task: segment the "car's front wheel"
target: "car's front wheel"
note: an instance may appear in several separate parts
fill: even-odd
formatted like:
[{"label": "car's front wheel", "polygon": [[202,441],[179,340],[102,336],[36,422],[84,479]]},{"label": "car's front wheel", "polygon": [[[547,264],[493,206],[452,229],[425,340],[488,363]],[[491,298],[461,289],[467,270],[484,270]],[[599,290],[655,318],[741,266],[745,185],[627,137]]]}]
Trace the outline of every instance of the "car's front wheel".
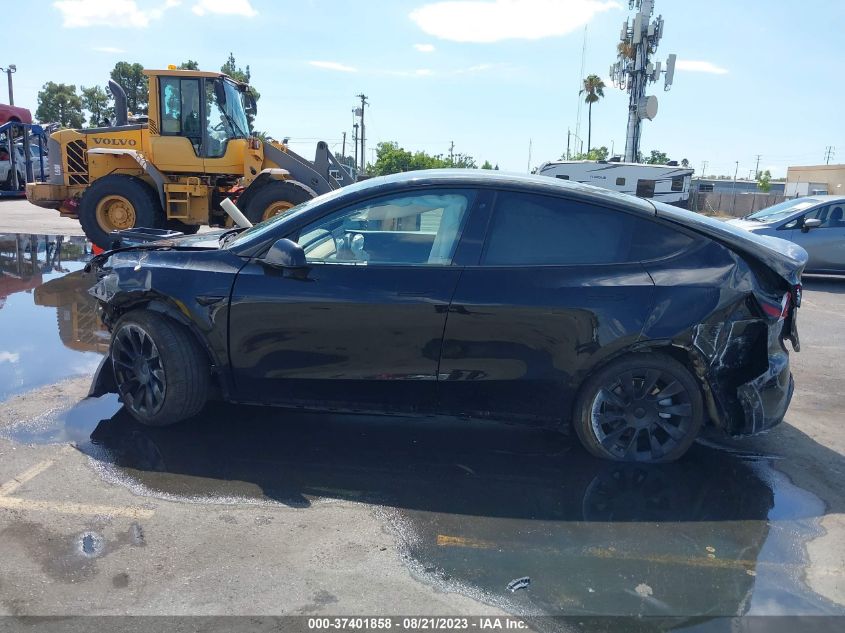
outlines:
[{"label": "car's front wheel", "polygon": [[210,387],[210,369],[207,357],[192,334],[185,328],[171,319],[149,310],[137,310],[124,315],[113,329],[110,352],[118,392],[127,411],[139,422],[153,426],[165,426],[193,416],[201,411],[207,400]]},{"label": "car's front wheel", "polygon": [[703,421],[703,403],[699,383],[683,365],[671,357],[656,353],[635,353],[612,362],[587,379],[580,392],[574,409],[573,426],[580,440],[587,450],[598,457],[620,461],[665,462],[676,460],[686,452],[697,437]]}]

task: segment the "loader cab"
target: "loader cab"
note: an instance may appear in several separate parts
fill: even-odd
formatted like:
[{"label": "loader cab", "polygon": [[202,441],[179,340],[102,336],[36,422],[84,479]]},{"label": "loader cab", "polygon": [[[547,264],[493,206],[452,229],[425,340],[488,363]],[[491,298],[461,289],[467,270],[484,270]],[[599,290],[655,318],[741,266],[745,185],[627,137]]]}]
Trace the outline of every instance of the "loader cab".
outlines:
[{"label": "loader cab", "polygon": [[169,70],[165,71],[144,71],[150,78],[150,141],[155,164],[163,171],[188,172],[243,173],[243,154],[250,132],[246,113],[247,105],[254,106],[246,87],[219,73]]}]

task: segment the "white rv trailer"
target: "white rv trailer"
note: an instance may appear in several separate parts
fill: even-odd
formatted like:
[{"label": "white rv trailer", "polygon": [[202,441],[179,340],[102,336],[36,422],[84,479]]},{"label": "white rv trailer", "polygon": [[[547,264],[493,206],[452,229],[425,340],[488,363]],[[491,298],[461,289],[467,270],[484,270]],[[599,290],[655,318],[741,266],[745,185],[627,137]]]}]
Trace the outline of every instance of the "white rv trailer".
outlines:
[{"label": "white rv trailer", "polygon": [[584,183],[619,192],[657,200],[678,206],[686,207],[689,201],[690,185],[693,169],[669,165],[659,165],[606,161],[585,161],[552,161],[542,164],[537,170],[536,174]]}]

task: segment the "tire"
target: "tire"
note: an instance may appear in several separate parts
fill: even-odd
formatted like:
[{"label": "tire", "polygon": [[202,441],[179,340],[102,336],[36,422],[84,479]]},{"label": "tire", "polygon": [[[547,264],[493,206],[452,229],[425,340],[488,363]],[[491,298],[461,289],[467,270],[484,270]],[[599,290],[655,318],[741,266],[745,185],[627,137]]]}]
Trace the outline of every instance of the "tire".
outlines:
[{"label": "tire", "polygon": [[268,219],[277,213],[312,199],[309,192],[290,182],[279,180],[270,180],[261,185],[254,191],[246,190],[240,197],[239,206],[248,219],[254,224]]},{"label": "tire", "polygon": [[[165,224],[164,213],[157,193],[143,181],[135,177],[124,175],[109,175],[96,180],[83,194],[78,213],[80,223],[86,235],[94,244],[105,249],[111,248],[111,239],[108,234],[113,230],[120,230],[139,227],[152,228],[163,228]],[[109,226],[109,208],[117,215]]]},{"label": "tire", "polygon": [[207,402],[211,386],[210,367],[207,355],[191,332],[173,320],[150,310],[137,310],[125,314],[114,327],[111,341],[110,354],[119,395],[127,412],[138,421],[149,426],[166,426],[194,416],[201,411]]},{"label": "tire", "polygon": [[656,353],[636,353],[621,358],[600,369],[586,380],[580,390],[574,407],[572,425],[583,446],[595,456],[616,461],[669,462],[680,458],[689,448],[697,437],[703,423],[704,413],[701,389],[697,381],[683,365],[671,357]]},{"label": "tire", "polygon": [[179,231],[187,235],[193,235],[197,233],[202,226],[198,224],[187,224],[177,220],[167,220],[166,227],[170,230]]}]

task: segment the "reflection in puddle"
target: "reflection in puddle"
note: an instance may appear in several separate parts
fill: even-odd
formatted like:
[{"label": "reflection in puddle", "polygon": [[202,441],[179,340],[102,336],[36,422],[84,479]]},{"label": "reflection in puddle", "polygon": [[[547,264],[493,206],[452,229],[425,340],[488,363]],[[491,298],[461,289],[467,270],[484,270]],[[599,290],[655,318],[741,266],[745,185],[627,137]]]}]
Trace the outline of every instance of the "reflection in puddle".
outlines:
[{"label": "reflection in puddle", "polygon": [[[592,459],[570,440],[548,432],[446,420],[329,415],[250,407],[220,406],[180,425],[162,429],[142,427],[120,410],[102,421],[95,413],[114,412],[119,404],[107,397],[87,401],[34,433],[19,428],[12,436],[19,441],[42,441],[50,437],[73,437],[106,479],[127,486],[138,494],[181,500],[226,503],[277,503],[301,509],[333,498],[373,504],[392,524],[411,567],[431,582],[465,591],[519,614],[725,615],[772,612],[773,606],[789,614],[845,613],[842,608],[819,597],[804,586],[805,543],[819,535],[818,519],[826,512],[820,499],[790,483],[769,458],[696,445],[682,462],[656,467],[615,464]],[[508,591],[508,583],[527,576],[531,583],[516,592]]]},{"label": "reflection in puddle", "polygon": [[94,304],[86,292],[92,281],[80,271],[91,254],[84,237],[0,234],[0,402],[13,395],[68,378],[93,372],[108,340],[104,338],[93,310]]}]

